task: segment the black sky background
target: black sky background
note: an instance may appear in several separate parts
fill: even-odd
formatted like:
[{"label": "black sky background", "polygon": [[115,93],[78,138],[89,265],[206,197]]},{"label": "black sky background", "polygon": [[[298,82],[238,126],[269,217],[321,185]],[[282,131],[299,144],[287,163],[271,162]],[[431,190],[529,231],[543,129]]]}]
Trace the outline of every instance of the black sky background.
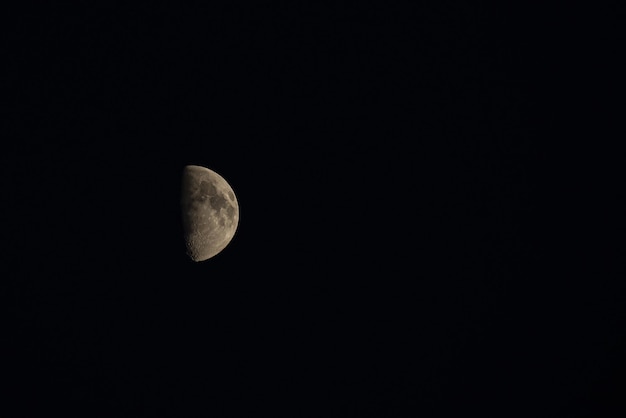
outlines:
[{"label": "black sky background", "polygon": [[[37,6],[26,12],[13,12],[7,46],[9,129],[2,148],[3,272],[3,315],[8,319],[3,338],[3,417],[29,417],[56,414],[90,416],[448,417],[470,414],[499,417],[615,417],[624,415],[624,283],[609,263],[623,246],[603,246],[618,227],[607,220],[618,211],[606,199],[618,193],[611,182],[594,182],[589,172],[608,180],[616,171],[608,161],[599,172],[588,146],[572,140],[565,147],[556,141],[584,134],[593,123],[578,109],[597,88],[580,81],[581,47],[601,55],[600,45],[590,45],[562,11],[445,1],[415,3],[410,7],[362,3],[177,6],[157,2],[146,5]],[[185,256],[179,207],[181,171],[185,164],[205,165],[226,177],[240,200],[240,226],[231,244],[214,259],[195,264]]]}]

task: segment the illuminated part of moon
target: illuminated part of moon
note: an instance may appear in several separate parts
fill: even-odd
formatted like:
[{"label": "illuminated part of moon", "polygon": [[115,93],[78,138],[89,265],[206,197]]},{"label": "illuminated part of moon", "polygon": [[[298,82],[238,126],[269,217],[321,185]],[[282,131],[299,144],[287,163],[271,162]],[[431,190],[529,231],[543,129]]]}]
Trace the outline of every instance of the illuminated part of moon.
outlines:
[{"label": "illuminated part of moon", "polygon": [[239,206],[233,190],[223,177],[208,168],[194,165],[188,165],[183,168],[181,205],[184,235],[188,254],[191,259],[197,262],[209,259],[223,250],[232,239],[238,226],[239,216]]}]

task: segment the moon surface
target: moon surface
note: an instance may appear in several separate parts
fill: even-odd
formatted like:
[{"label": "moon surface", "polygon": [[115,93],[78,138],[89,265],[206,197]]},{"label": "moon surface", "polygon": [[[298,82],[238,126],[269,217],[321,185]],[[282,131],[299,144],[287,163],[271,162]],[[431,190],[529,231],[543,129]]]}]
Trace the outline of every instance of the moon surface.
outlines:
[{"label": "moon surface", "polygon": [[197,262],[206,260],[221,252],[231,241],[237,228],[239,219],[239,204],[231,187],[222,176],[207,168],[195,165],[188,165],[183,168],[181,205],[183,225],[187,253],[192,260]]}]

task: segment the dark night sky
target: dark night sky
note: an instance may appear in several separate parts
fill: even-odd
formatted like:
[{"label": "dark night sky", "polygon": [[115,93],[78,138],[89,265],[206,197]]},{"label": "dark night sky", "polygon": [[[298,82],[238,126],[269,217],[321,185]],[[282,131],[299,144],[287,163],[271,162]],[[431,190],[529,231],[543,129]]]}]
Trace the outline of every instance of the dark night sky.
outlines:
[{"label": "dark night sky", "polygon": [[[584,148],[572,143],[561,149],[552,140],[584,131],[587,125],[576,115],[576,103],[590,91],[568,70],[577,57],[559,13],[520,7],[434,0],[401,7],[342,2],[280,5],[166,6],[158,1],[142,7],[125,4],[61,9],[57,4],[12,14],[6,64],[9,132],[1,149],[3,232],[2,314],[9,321],[3,336],[2,417],[64,416],[359,417],[455,417],[468,414],[491,417],[624,417],[624,285],[608,266],[618,247],[601,248],[613,206],[601,202],[610,186],[598,187],[586,174],[592,159],[575,159]],[[234,240],[219,256],[199,264],[185,256],[179,207],[181,169],[186,164],[205,165],[226,177],[240,200],[240,225]]]}]

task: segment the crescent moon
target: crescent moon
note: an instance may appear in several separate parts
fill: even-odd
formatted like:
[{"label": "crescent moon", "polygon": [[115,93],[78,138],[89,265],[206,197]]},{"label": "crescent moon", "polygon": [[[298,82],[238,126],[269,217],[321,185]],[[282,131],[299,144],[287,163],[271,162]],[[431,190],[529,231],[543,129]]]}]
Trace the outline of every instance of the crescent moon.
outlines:
[{"label": "crescent moon", "polygon": [[231,241],[237,228],[239,219],[239,205],[233,190],[223,177],[208,168],[195,165],[188,165],[183,168],[181,205],[183,225],[187,253],[192,260],[197,262],[206,260],[213,257],[222,251]]}]

